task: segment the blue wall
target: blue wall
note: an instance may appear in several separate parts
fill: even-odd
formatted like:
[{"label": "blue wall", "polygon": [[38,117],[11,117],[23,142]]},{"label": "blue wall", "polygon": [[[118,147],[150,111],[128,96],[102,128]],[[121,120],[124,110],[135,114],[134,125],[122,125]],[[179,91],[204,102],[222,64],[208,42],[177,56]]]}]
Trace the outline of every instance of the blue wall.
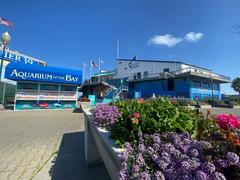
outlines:
[{"label": "blue wall", "polygon": [[[212,94],[212,92],[211,83],[209,79],[200,78],[196,77],[187,77],[185,78],[175,78],[174,81],[174,91],[168,91],[167,80],[142,81],[133,82],[129,83],[129,92],[128,94],[129,98],[134,98],[135,94],[135,92],[139,92],[141,93],[141,97],[151,97],[154,92],[156,96],[160,95],[161,96],[182,97],[194,99],[197,95],[200,99],[207,97],[211,98]],[[213,86],[213,95],[215,99],[221,99],[220,86],[220,84],[214,81]]]}]

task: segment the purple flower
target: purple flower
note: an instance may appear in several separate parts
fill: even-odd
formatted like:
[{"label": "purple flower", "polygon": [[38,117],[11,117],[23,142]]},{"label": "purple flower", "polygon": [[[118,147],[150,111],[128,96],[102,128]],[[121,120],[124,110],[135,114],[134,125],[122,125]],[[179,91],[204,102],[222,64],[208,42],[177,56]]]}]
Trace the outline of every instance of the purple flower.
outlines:
[{"label": "purple flower", "polygon": [[144,166],[145,162],[143,158],[142,154],[137,154],[136,159],[136,163],[139,164],[140,167]]},{"label": "purple flower", "polygon": [[119,173],[119,179],[122,180],[127,180],[127,174],[125,170],[121,170]]},{"label": "purple flower", "polygon": [[203,168],[206,172],[211,173],[213,173],[215,170],[216,169],[214,164],[210,162],[206,162],[208,163],[203,164]]},{"label": "purple flower", "polygon": [[158,150],[160,149],[160,145],[156,143],[153,144],[153,149],[157,151]]},{"label": "purple flower", "polygon": [[197,157],[199,154],[198,150],[196,149],[192,149],[188,151],[189,156],[193,157]]},{"label": "purple flower", "polygon": [[139,178],[141,179],[139,180],[151,180],[151,177],[148,171],[145,171],[141,173]]},{"label": "purple flower", "polygon": [[138,146],[139,150],[141,153],[145,152],[145,145],[143,144],[139,144]]},{"label": "purple flower", "polygon": [[162,172],[160,171],[156,171],[154,174],[154,180],[165,180],[165,178]]},{"label": "purple flower", "polygon": [[229,165],[228,164],[225,160],[221,159],[218,159],[220,160],[216,160],[218,161],[216,162],[219,167],[221,168],[225,168]]},{"label": "purple flower", "polygon": [[131,143],[127,142],[124,144],[124,146],[126,150],[126,151],[131,152],[133,149]]},{"label": "purple flower", "polygon": [[225,176],[221,173],[217,172],[216,171],[213,175],[213,180],[226,180]]},{"label": "purple flower", "polygon": [[182,161],[181,164],[181,171],[184,173],[186,173],[190,170],[191,166],[187,161]]},{"label": "purple flower", "polygon": [[138,165],[133,165],[132,169],[133,173],[138,173],[140,169],[140,166]]},{"label": "purple flower", "polygon": [[193,158],[188,161],[191,166],[193,170],[196,170],[200,165],[201,167],[201,163],[200,159],[196,158]]},{"label": "purple flower", "polygon": [[158,165],[160,169],[165,170],[169,164],[169,163],[166,162],[162,160],[158,160],[160,161],[157,161],[157,165]]},{"label": "purple flower", "polygon": [[174,153],[176,149],[175,148],[172,144],[168,143],[167,144],[163,144],[161,150],[163,151],[161,152],[166,152],[170,154],[173,154]]},{"label": "purple flower", "polygon": [[197,180],[207,180],[210,178],[208,176],[204,171],[198,170],[195,175],[196,179]]},{"label": "purple flower", "polygon": [[154,149],[152,147],[148,147],[147,149],[147,153],[150,155],[154,154]]},{"label": "purple flower", "polygon": [[153,142],[157,144],[160,144],[161,142],[161,140],[158,133],[155,133],[153,136]]},{"label": "purple flower", "polygon": [[231,152],[228,152],[226,156],[227,160],[230,165],[234,165],[238,164],[239,160],[239,156],[235,153]]}]

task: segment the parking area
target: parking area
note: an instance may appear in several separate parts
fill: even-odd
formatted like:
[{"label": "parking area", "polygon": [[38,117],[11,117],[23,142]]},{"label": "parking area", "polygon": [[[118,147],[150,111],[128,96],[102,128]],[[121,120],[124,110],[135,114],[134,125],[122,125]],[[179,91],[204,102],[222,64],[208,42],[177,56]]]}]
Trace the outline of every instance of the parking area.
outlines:
[{"label": "parking area", "polygon": [[[24,111],[20,112],[8,111],[0,111],[0,180],[11,179],[43,179],[91,179],[108,179],[108,175],[104,166],[89,169],[85,167],[84,158],[84,123],[83,114],[79,113],[74,113],[70,110],[54,111]],[[50,166],[44,166],[51,161]]]}]

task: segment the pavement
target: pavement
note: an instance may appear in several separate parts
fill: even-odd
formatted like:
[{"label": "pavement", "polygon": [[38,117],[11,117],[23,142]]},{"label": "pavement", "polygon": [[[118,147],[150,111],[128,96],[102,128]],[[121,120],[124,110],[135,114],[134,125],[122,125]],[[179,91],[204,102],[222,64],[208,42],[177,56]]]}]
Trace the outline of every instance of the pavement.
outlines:
[{"label": "pavement", "polygon": [[51,179],[55,180],[96,179],[110,179],[106,169],[104,165],[91,168],[86,168],[84,158],[84,119],[82,113],[74,113],[69,110],[56,111],[43,110],[41,111],[0,111],[0,180],[10,180],[27,179],[46,180]]},{"label": "pavement", "polygon": [[[212,115],[225,114],[231,114],[235,116],[240,120],[240,109],[223,108],[211,108],[208,110],[210,110]],[[207,109],[201,109],[201,111],[206,112]]]}]

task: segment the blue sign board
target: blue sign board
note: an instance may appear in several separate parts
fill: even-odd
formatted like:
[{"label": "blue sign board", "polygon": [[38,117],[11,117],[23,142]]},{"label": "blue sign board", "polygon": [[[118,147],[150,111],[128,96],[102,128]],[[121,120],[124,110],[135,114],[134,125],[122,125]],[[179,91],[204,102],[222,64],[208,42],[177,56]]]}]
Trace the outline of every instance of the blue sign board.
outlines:
[{"label": "blue sign board", "polygon": [[39,62],[35,60],[28,57],[17,54],[7,51],[6,50],[4,54],[3,55],[3,51],[4,50],[0,49],[0,57],[6,60],[17,62],[25,64],[36,65],[40,64],[39,63]]},{"label": "blue sign board", "polygon": [[5,78],[8,79],[16,81],[21,81],[42,82],[53,83],[68,84],[72,84],[77,85],[82,83],[82,71],[78,70],[75,70],[60,68],[45,66],[34,66],[17,63],[12,62],[7,65],[5,71]]},{"label": "blue sign board", "polygon": [[88,98],[90,100],[91,106],[94,106],[96,101],[96,96],[94,95],[89,95]]}]

